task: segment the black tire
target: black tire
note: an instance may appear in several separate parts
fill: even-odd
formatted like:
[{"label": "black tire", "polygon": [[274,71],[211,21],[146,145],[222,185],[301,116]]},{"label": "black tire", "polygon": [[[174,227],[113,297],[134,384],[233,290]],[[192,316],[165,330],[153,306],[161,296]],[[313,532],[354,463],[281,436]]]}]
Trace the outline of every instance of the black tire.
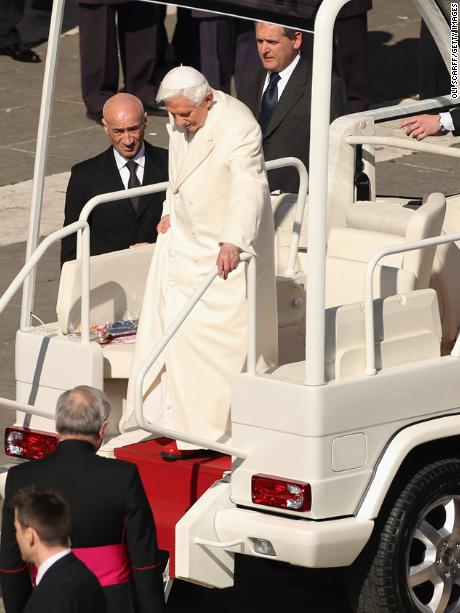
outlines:
[{"label": "black tire", "polygon": [[346,583],[352,610],[356,613],[402,613],[423,612],[452,613],[460,611],[460,458],[449,458],[434,462],[420,469],[405,485],[388,511],[378,520],[371,540],[353,565],[346,570]]}]

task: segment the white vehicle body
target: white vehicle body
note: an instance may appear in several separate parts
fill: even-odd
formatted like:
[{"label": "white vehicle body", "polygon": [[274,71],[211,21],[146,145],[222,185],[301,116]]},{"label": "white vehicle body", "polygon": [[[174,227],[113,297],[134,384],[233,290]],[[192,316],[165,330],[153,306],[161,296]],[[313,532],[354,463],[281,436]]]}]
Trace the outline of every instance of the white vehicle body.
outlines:
[{"label": "white vehicle body", "polygon": [[[123,311],[139,307],[152,247],[89,258],[88,213],[100,202],[126,197],[126,191],[95,198],[86,205],[78,222],[50,236],[36,249],[59,26],[65,0],[55,0],[41,114],[27,263],[0,302],[0,312],[25,279],[22,318],[16,346],[17,400],[1,402],[18,410],[18,425],[53,431],[53,407],[60,392],[82,382],[107,390],[115,409],[105,453],[151,434],[169,436],[232,455],[232,471],[205,493],[176,526],[176,576],[213,587],[231,586],[235,552],[310,567],[352,566],[375,534],[375,524],[384,522],[390,503],[418,471],[434,462],[458,456],[460,449],[460,342],[456,340],[460,322],[460,280],[456,266],[460,260],[460,197],[434,194],[415,211],[403,199],[375,199],[374,145],[383,144],[460,158],[458,148],[376,135],[376,123],[454,104],[449,96],[339,118],[329,129],[330,79],[325,77],[332,60],[332,30],[335,17],[347,0],[325,0],[316,15],[307,218],[301,224],[306,192],[305,176],[296,209],[292,198],[273,200],[277,226],[278,306],[280,322],[280,366],[272,372],[256,375],[254,355],[255,314],[254,259],[248,262],[250,324],[248,371],[234,379],[232,394],[232,447],[154,426],[144,417],[141,394],[143,375],[216,275],[214,270],[150,356],[137,380],[136,423],[123,420],[131,349],[115,352],[89,341],[89,324],[119,318]],[[77,229],[80,237],[79,260],[64,265],[58,301],[58,321],[41,328],[31,326],[35,265],[50,243]],[[432,544],[434,556],[427,575],[434,592],[418,611],[460,611],[460,598],[447,604],[460,560],[452,551],[447,519],[443,525],[446,542]],[[312,506],[303,511],[276,508],[253,502],[251,482],[257,474],[310,485]],[[449,28],[433,0],[416,0],[421,13],[438,39],[445,59],[449,59]],[[364,168],[370,180],[370,203],[356,202],[354,183],[356,146],[363,146]],[[409,586],[420,569],[405,559]],[[122,292],[120,300],[105,289],[111,285]],[[435,559],[442,559],[442,574],[435,575]],[[457,506],[457,489],[445,504]],[[134,189],[133,195],[152,191],[152,187]],[[420,527],[415,518],[411,539]],[[81,336],[70,334],[81,327]],[[460,522],[460,509],[453,516]]]}]

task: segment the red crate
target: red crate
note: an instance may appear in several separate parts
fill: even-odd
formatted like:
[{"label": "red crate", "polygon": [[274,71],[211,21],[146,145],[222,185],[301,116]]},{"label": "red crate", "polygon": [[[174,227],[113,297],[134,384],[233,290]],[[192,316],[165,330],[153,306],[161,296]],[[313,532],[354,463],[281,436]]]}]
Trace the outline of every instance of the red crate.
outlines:
[{"label": "red crate", "polygon": [[216,480],[220,479],[225,471],[231,470],[231,456],[216,454],[209,457],[193,458],[171,462],[166,460],[161,456],[161,452],[165,445],[170,443],[170,439],[160,438],[130,445],[115,449],[115,456],[120,459],[131,461],[137,465],[155,518],[159,547],[170,552],[170,575],[174,577],[174,557],[175,525],[185,513]]}]

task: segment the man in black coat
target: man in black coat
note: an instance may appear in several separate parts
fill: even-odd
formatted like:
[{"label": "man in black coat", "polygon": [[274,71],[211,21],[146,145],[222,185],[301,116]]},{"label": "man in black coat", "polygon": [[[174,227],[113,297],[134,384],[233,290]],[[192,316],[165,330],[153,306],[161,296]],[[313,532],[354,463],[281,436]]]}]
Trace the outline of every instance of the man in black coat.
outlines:
[{"label": "man in black coat", "polygon": [[21,42],[19,33],[16,27],[24,14],[25,0],[0,0],[0,55],[7,55],[17,61],[33,63],[38,63],[42,60],[36,53],[24,46]]},{"label": "man in black coat", "polygon": [[11,502],[14,510],[16,536],[22,559],[37,571],[35,581],[36,585],[23,613],[106,613],[106,605],[104,593],[96,577],[69,549],[69,542],[71,531],[71,514],[68,502],[55,490],[31,486],[18,491]]},{"label": "man in black coat", "polygon": [[338,72],[345,83],[349,104],[350,113],[366,111],[369,107],[370,99],[369,68],[369,52],[367,22],[367,13],[372,7],[372,0],[352,0],[339,11],[335,26],[336,54]]},{"label": "man in black coat", "polygon": [[212,88],[231,93],[231,79],[234,75],[236,91],[240,88],[242,75],[249,69],[258,64],[258,57],[254,37],[254,26],[253,22],[198,10],[191,10],[192,17],[198,20],[199,24],[200,52],[200,70]]},{"label": "man in black coat", "polygon": [[[302,44],[302,33],[269,23],[257,22],[256,27],[256,40],[260,58],[262,63],[243,80],[238,95],[239,99],[247,105],[258,119],[262,129],[264,154],[267,161],[283,157],[293,156],[303,161],[308,171],[309,154],[312,51],[311,40]],[[289,193],[297,193],[299,184],[298,174],[295,169],[287,168],[269,172],[270,191],[278,190]],[[347,103],[345,89],[342,81],[333,74],[331,100],[331,121],[347,111]],[[270,105],[264,104],[267,99],[271,102],[271,109],[264,112]],[[271,82],[273,89],[270,96]]]},{"label": "man in black coat", "polygon": [[[110,98],[104,107],[104,128],[112,146],[97,156],[73,166],[66,194],[65,215],[64,226],[77,221],[83,207],[89,199],[97,195],[135,186],[132,182],[137,180],[137,185],[146,185],[167,181],[167,150],[152,146],[143,139],[147,118],[139,99],[129,94],[121,93]],[[91,256],[117,250],[125,249],[135,244],[155,242],[157,235],[156,228],[161,216],[164,193],[157,193],[139,198],[101,204],[92,213],[89,219],[91,231]],[[62,239],[61,254],[61,263],[76,258],[76,233]],[[129,169],[129,164],[135,163],[134,174]]]},{"label": "man in black coat", "polygon": [[119,90],[119,66],[121,62],[124,80],[124,91],[137,96],[143,103],[147,112],[157,114],[159,110],[154,102],[156,91],[155,76],[158,65],[166,50],[167,40],[163,22],[166,11],[165,7],[149,3],[130,0],[87,0],[79,2],[79,24],[81,68],[82,96],[87,109],[87,117],[100,122],[104,103]]},{"label": "man in black coat", "polygon": [[56,408],[56,429],[61,439],[55,451],[43,459],[17,465],[9,471],[6,482],[0,553],[0,574],[5,613],[22,613],[32,590],[29,572],[22,562],[15,536],[13,514],[9,503],[17,491],[32,484],[41,487],[51,487],[59,491],[69,502],[72,514],[71,544],[74,555],[87,565],[99,579],[106,597],[108,613],[162,613],[165,607],[162,577],[154,521],[136,466],[132,463],[98,456],[95,451],[100,448],[110,409],[109,401],[103,392],[84,386],[80,386],[61,395]]}]

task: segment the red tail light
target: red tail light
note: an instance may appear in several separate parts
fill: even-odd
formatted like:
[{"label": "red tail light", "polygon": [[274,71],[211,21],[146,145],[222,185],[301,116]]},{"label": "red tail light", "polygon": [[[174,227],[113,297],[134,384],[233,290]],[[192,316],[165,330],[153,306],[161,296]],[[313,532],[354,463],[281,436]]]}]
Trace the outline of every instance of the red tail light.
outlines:
[{"label": "red tail light", "polygon": [[59,437],[49,433],[22,428],[9,427],[5,429],[5,451],[6,455],[27,459],[40,459],[53,451],[58,443]]},{"label": "red tail light", "polygon": [[272,477],[265,475],[254,475],[252,478],[252,502],[256,504],[302,512],[311,510],[311,488],[310,484],[298,481]]}]

